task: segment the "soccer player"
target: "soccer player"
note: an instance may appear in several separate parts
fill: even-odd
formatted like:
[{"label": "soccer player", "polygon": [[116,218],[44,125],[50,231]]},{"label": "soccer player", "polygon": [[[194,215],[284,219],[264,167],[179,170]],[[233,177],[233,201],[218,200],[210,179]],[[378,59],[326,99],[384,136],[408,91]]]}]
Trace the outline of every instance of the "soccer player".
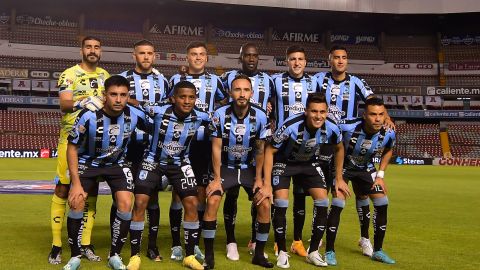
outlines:
[{"label": "soccer player", "polygon": [[[275,126],[277,127],[289,117],[295,114],[304,113],[308,94],[313,93],[318,91],[318,85],[316,77],[308,75],[304,72],[307,61],[304,48],[294,45],[287,48],[286,53],[286,63],[289,71],[279,74],[273,76],[275,91],[272,93],[274,102],[274,110]],[[290,250],[297,255],[304,257],[308,255],[304,247],[302,239],[302,233],[305,220],[305,193],[303,189],[298,186],[294,183],[293,192],[294,196],[293,215],[294,227],[294,238]],[[278,254],[278,249],[275,245],[275,253]]]},{"label": "soccer player", "polygon": [[325,143],[335,144],[335,161],[337,168],[336,172],[337,182],[336,188],[341,192],[348,192],[348,188],[342,178],[342,171],[344,152],[342,141],[342,136],[338,127],[332,121],[326,121],[327,113],[327,105],[324,94],[314,93],[308,96],[305,113],[293,115],[285,120],[278,128],[274,134],[271,143],[267,145],[265,152],[264,172],[265,182],[272,181],[274,193],[274,207],[273,222],[276,240],[278,245],[279,253],[277,260],[277,266],[281,268],[290,268],[286,246],[285,230],[286,226],[286,212],[288,205],[289,189],[291,178],[300,186],[312,196],[314,203],[311,240],[308,254],[306,258],[307,262],[319,266],[327,266],[318,251],[318,247],[324,232],[327,219],[327,211],[329,203],[324,175],[317,160],[317,156],[320,149]]},{"label": "soccer player", "polygon": [[129,83],[123,76],[115,75],[105,80],[105,103],[103,109],[93,112],[86,109],[81,110],[76,119],[75,125],[69,134],[67,152],[68,165],[72,183],[68,198],[70,208],[67,221],[68,236],[71,250],[71,260],[62,268],[66,270],[74,270],[80,268],[81,246],[80,240],[82,236],[83,218],[83,210],[90,194],[98,195],[98,187],[97,178],[102,177],[109,185],[116,200],[117,210],[111,229],[113,233],[109,257],[109,266],[113,269],[127,269],[119,256],[128,234],[131,218],[132,199],[134,184],[134,180],[129,167],[125,166],[124,161],[125,150],[133,131],[137,127],[146,130],[145,114],[127,105],[129,87]]},{"label": "soccer player", "polygon": [[[60,108],[64,115],[62,116],[60,136],[58,146],[58,155],[55,181],[56,185],[51,205],[52,248],[48,258],[49,263],[54,264],[61,264],[61,249],[62,245],[61,236],[70,184],[70,179],[67,173],[68,169],[66,151],[67,153],[67,138],[72,129],[74,122],[80,111],[84,108],[94,111],[101,109],[103,105],[102,96],[103,98],[104,82],[109,76],[109,72],[97,66],[101,57],[101,41],[97,38],[89,36],[82,39],[80,51],[82,58],[81,63],[67,69],[61,74],[58,83],[59,89]],[[84,218],[84,227],[82,237],[82,244],[81,253],[91,261],[101,261],[100,257],[95,255],[93,247],[91,244],[91,233],[94,222],[96,210],[96,194],[90,194],[85,204],[85,208],[86,214]]]},{"label": "soccer player", "polygon": [[[240,75],[245,75],[250,78],[253,88],[253,92],[250,99],[251,104],[257,105],[266,111],[268,116],[272,109],[270,101],[272,91],[274,90],[273,81],[269,75],[263,72],[258,71],[258,67],[259,55],[257,46],[252,43],[245,43],[240,49],[239,61],[242,65],[241,70],[233,70],[225,73],[222,77],[223,85],[226,90],[231,90],[233,80]],[[237,202],[240,186],[238,185],[229,189],[226,193],[223,211],[225,228],[227,239],[227,258],[234,261],[239,260],[239,256],[235,234],[235,225],[237,210]],[[251,254],[254,254],[255,246],[255,227],[256,207],[252,205],[251,213],[252,217],[252,235],[248,247]]]},{"label": "soccer player", "polygon": [[[357,76],[347,73],[348,61],[348,57],[346,48],[335,44],[330,50],[329,55],[329,61],[331,68],[331,72],[320,72],[315,75],[320,83],[321,92],[325,94],[329,107],[329,118],[339,124],[343,124],[346,120],[355,119],[357,116],[358,104],[360,100],[365,101],[370,98],[374,97],[373,92],[366,82]],[[333,199],[329,214],[328,229],[326,235],[326,261],[331,265],[336,265],[334,245],[339,222],[340,214],[344,207],[345,201],[340,199],[336,199],[336,193],[332,192]],[[362,249],[364,255],[371,256],[373,251],[368,232],[370,220],[370,211],[368,197],[361,198],[357,197],[356,203],[361,227],[361,237],[359,241],[359,245]],[[333,152],[333,146],[327,146],[322,148],[320,157],[322,168],[329,172],[333,171],[331,159]],[[390,128],[394,128],[394,125],[387,114],[386,119],[386,125]],[[327,177],[328,186],[332,186],[333,181],[332,177]],[[333,176],[330,172],[329,176]]]},{"label": "soccer player", "polygon": [[189,160],[190,143],[197,134],[209,121],[209,115],[194,108],[197,97],[195,85],[187,81],[181,81],[174,86],[172,98],[172,104],[154,107],[154,128],[149,148],[144,157],[139,169],[135,184],[135,199],[132,222],[130,229],[130,234],[132,246],[132,258],[139,262],[140,260],[139,254],[141,242],[141,237],[144,227],[144,215],[150,197],[153,192],[157,192],[157,187],[162,175],[166,175],[169,181],[173,186],[176,193],[181,198],[181,202],[185,212],[183,225],[184,233],[186,256],[183,260],[183,264],[193,269],[203,269],[202,265],[195,259],[194,250],[199,232],[199,223],[197,209],[198,204],[196,179]]},{"label": "soccer player", "polygon": [[[202,42],[191,42],[186,48],[188,68],[186,73],[176,74],[171,77],[170,82],[171,89],[178,83],[182,81],[189,81],[195,85],[197,98],[194,105],[201,111],[207,113],[212,117],[215,107],[215,103],[221,102],[225,104],[227,97],[221,81],[219,77],[213,74],[206,72],[205,68],[208,58],[206,44]],[[199,220],[202,220],[203,214],[205,210],[205,202],[206,200],[205,189],[208,184],[208,169],[210,161],[211,151],[211,144],[208,137],[204,135],[203,126],[192,141],[190,158],[192,167],[197,178],[198,190],[198,212]],[[172,192],[172,202],[170,210],[170,219],[172,239],[172,253],[170,258],[174,260],[182,260],[183,256],[183,252],[180,242],[180,230],[182,210],[180,201],[176,195]],[[195,249],[197,258],[203,260],[204,256],[200,250],[197,243]]]},{"label": "soccer player", "polygon": [[[373,222],[374,226],[374,242],[373,253],[371,257],[374,260],[389,264],[396,263],[382,250],[383,240],[386,232],[387,222],[387,209],[388,205],[387,190],[384,178],[386,169],[392,156],[395,139],[395,133],[393,129],[384,128],[387,114],[383,101],[378,98],[371,98],[365,101],[365,110],[363,115],[363,119],[357,119],[357,121],[348,121],[344,124],[340,125],[343,135],[343,141],[345,148],[344,172],[343,178],[352,182],[353,189],[357,197],[371,199],[374,206]],[[376,169],[372,160],[377,153],[381,153],[381,159],[378,172]],[[337,199],[345,200],[344,193],[337,194]]]},{"label": "soccer player", "polygon": [[213,179],[207,187],[207,208],[204,216],[203,235],[205,243],[205,254],[204,269],[214,269],[214,241],[217,224],[217,212],[221,202],[222,193],[233,187],[242,186],[253,200],[253,207],[257,208],[256,242],[256,248],[252,263],[267,268],[273,268],[273,264],[264,257],[264,248],[268,238],[270,223],[270,201],[272,197],[271,183],[263,181],[262,173],[264,157],[264,144],[267,134],[267,116],[264,110],[250,102],[253,93],[252,84],[249,77],[245,75],[238,75],[231,82],[230,94],[232,101],[228,104],[221,107],[215,111],[210,127],[212,142],[212,153]]},{"label": "soccer player", "polygon": [[[153,67],[155,59],[155,53],[154,44],[147,40],[140,40],[134,44],[134,48],[133,57],[136,63],[135,68],[124,72],[120,74],[129,80],[130,84],[130,94],[129,104],[143,108],[157,104],[165,100],[169,85],[166,77]],[[147,207],[147,214],[149,227],[147,257],[155,261],[161,261],[161,257],[156,243],[160,217],[160,210],[158,202],[158,193],[154,192]],[[126,159],[131,165],[133,175],[137,175],[137,170],[143,157],[145,149],[148,147],[149,135],[139,130],[135,131],[136,140],[131,140],[128,149]],[[113,220],[115,209],[113,204],[111,214],[111,220]]]}]

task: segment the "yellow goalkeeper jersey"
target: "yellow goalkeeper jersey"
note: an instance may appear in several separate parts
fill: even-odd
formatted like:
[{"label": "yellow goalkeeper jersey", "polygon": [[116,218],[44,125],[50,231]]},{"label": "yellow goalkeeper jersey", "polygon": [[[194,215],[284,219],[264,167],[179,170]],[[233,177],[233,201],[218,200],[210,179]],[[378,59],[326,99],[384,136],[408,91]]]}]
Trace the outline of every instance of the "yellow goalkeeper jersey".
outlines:
[{"label": "yellow goalkeeper jersey", "polygon": [[[98,66],[94,72],[88,72],[84,70],[78,64],[65,70],[61,75],[58,82],[59,92],[60,93],[67,91],[71,91],[73,94],[73,102],[88,96],[103,96],[104,86],[104,82],[110,75],[108,72]],[[61,128],[66,134],[70,131],[80,110],[72,113],[65,113],[62,117],[61,124]]]}]

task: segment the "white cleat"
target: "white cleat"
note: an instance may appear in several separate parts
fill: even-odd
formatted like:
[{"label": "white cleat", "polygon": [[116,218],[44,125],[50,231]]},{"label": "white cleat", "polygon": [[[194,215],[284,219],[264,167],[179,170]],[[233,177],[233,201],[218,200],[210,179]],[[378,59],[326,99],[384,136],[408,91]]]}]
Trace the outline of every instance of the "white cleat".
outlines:
[{"label": "white cleat", "polygon": [[286,269],[286,268],[290,268],[289,260],[288,258],[290,257],[287,252],[283,251],[279,251],[277,258],[277,264],[276,264],[278,267]]},{"label": "white cleat", "polygon": [[237,244],[233,242],[226,245],[227,254],[227,258],[230,260],[234,261],[238,261],[239,259],[239,255],[237,245]]},{"label": "white cleat", "polygon": [[329,265],[323,260],[321,255],[319,253],[317,249],[317,251],[310,252],[306,258],[306,260],[307,262],[312,264],[316,266],[325,267]]},{"label": "white cleat", "polygon": [[358,246],[360,246],[362,250],[363,255],[370,257],[372,257],[373,252],[373,248],[371,243],[369,239],[367,238],[361,237],[359,241]]}]

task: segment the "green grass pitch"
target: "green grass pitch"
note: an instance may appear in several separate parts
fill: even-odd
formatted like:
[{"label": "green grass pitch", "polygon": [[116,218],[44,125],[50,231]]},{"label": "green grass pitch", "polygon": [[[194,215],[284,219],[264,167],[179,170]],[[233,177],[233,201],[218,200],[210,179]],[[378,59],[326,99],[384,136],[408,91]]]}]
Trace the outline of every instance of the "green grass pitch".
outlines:
[{"label": "green grass pitch", "polygon": [[[386,171],[386,180],[389,190],[389,217],[384,249],[397,261],[397,265],[383,265],[362,256],[357,246],[359,235],[358,222],[353,199],[347,200],[347,205],[343,213],[336,245],[337,257],[339,264],[335,269],[480,269],[479,257],[480,253],[480,169],[472,167],[392,166]],[[0,194],[0,269],[61,269],[61,266],[48,265],[46,258],[50,248],[51,236],[49,220],[51,195],[8,195]],[[216,269],[260,269],[250,264],[250,259],[246,247],[250,234],[249,206],[242,191],[239,206],[236,233],[241,258],[239,262],[228,261],[225,256],[225,234],[223,224],[223,216],[219,212],[219,223],[216,242]],[[49,180],[54,177],[55,160],[43,159],[27,160],[0,159],[0,179]],[[109,196],[100,196],[95,227],[92,240],[103,259],[101,263],[93,263],[82,260],[82,269],[107,269],[105,260],[109,246],[109,232],[108,219],[111,200]],[[183,269],[180,263],[169,261],[169,254],[171,241],[168,224],[168,212],[170,193],[160,192],[161,220],[158,242],[164,261],[156,264],[142,255],[142,269]],[[313,269],[314,267],[295,255],[290,256],[291,269]],[[311,218],[311,199],[307,199],[307,216],[303,239],[309,239]],[[292,230],[292,215],[290,206],[287,216],[289,224],[287,245],[291,244]],[[65,229],[63,235],[64,252],[63,260],[67,262],[69,255]],[[267,252],[273,262],[272,240],[273,235],[271,231]],[[129,245],[128,242],[123,249],[124,258],[128,261]]]}]

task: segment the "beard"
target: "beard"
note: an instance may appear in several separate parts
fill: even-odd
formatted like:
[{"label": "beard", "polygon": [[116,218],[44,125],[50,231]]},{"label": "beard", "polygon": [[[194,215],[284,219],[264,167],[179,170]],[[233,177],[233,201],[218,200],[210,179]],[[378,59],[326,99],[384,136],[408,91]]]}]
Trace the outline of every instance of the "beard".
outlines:
[{"label": "beard", "polygon": [[[83,62],[90,64],[97,64],[99,62],[100,58],[99,56],[95,54],[91,54],[87,55],[83,54],[83,58],[82,56]],[[89,60],[89,56],[95,56],[96,58],[97,59],[93,61]]]}]

